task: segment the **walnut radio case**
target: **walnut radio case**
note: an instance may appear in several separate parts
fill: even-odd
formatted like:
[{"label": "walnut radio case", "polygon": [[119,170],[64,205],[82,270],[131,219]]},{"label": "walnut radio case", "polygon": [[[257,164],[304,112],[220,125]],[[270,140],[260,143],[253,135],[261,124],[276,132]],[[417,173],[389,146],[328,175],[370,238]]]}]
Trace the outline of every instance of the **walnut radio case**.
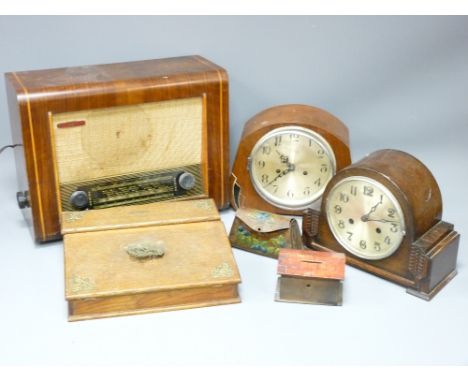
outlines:
[{"label": "walnut radio case", "polygon": [[61,213],[173,200],[212,198],[219,210],[228,206],[229,149],[228,142],[228,84],[226,70],[199,56],[182,57],[126,63],[10,73],[5,74],[13,140],[24,147],[15,153],[19,185],[18,202],[39,243],[61,238]]}]

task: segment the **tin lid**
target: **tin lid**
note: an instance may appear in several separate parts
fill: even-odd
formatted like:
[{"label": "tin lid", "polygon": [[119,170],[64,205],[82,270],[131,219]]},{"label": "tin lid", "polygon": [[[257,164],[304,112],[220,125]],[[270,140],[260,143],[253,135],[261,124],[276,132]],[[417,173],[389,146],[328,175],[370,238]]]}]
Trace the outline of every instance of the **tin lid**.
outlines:
[{"label": "tin lid", "polygon": [[320,252],[308,250],[284,249],[280,249],[277,273],[281,275],[290,276],[305,277],[327,279],[344,280],[345,255],[341,253],[331,252]]},{"label": "tin lid", "polygon": [[256,231],[265,233],[272,232],[280,230],[288,229],[291,224],[291,218],[284,216],[267,212],[254,209],[243,208],[239,208],[236,212],[236,216],[252,229]]}]

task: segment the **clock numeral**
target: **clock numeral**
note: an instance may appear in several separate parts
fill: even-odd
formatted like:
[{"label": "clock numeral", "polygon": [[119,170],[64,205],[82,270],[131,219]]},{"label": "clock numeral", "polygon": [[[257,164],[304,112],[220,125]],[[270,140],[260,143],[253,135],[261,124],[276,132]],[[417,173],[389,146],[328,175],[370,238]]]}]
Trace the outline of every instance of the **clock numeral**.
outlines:
[{"label": "clock numeral", "polygon": [[337,205],[335,205],[334,208],[336,214],[341,214],[342,210],[341,206]]},{"label": "clock numeral", "polygon": [[257,166],[260,168],[264,168],[266,164],[265,161],[261,160],[260,159],[257,163]]},{"label": "clock numeral", "polygon": [[391,218],[395,218],[395,216],[396,210],[392,208],[389,208],[388,211],[388,217]]},{"label": "clock numeral", "polygon": [[375,242],[374,245],[374,250],[380,252],[381,250],[381,244],[379,242]]},{"label": "clock numeral", "polygon": [[340,202],[344,202],[345,203],[349,202],[349,197],[348,195],[344,193],[340,193]]},{"label": "clock numeral", "polygon": [[354,196],[358,195],[357,194],[357,187],[355,186],[351,186],[350,193]]},{"label": "clock numeral", "polygon": [[290,198],[294,198],[294,194],[293,191],[289,190],[287,192],[287,196]]},{"label": "clock numeral", "polygon": [[275,193],[276,194],[278,190],[279,186],[275,184],[273,184],[273,193]]},{"label": "clock numeral", "polygon": [[282,136],[276,136],[275,138],[274,145],[276,146],[280,146],[282,142]]},{"label": "clock numeral", "polygon": [[391,240],[389,236],[386,236],[384,240],[384,242],[388,245],[392,244],[391,243]]},{"label": "clock numeral", "polygon": [[317,178],[314,182],[315,185],[319,187],[320,187],[321,183],[321,178]]},{"label": "clock numeral", "polygon": [[267,155],[269,155],[271,152],[271,147],[269,146],[262,146],[262,154]]},{"label": "clock numeral", "polygon": [[364,187],[363,191],[364,195],[372,197],[373,195],[374,189],[372,187],[364,186]]},{"label": "clock numeral", "polygon": [[265,174],[264,173],[261,177],[261,182],[264,183],[268,183],[269,179],[269,175]]},{"label": "clock numeral", "polygon": [[395,223],[391,223],[392,227],[391,226],[390,231],[394,233],[397,232],[398,232],[398,225]]},{"label": "clock numeral", "polygon": [[345,228],[345,224],[343,220],[339,220],[338,225],[338,227],[342,229]]},{"label": "clock numeral", "polygon": [[352,239],[353,233],[348,231],[346,232],[348,236],[348,240],[351,241]]},{"label": "clock numeral", "polygon": [[303,192],[304,195],[309,196],[311,192],[310,187],[305,187],[304,191]]},{"label": "clock numeral", "polygon": [[365,249],[367,248],[367,244],[365,240],[361,240],[359,244],[361,248],[361,249]]},{"label": "clock numeral", "polygon": [[300,138],[299,134],[290,134],[289,136],[291,141],[296,142],[300,141],[299,140],[299,136]]},{"label": "clock numeral", "polygon": [[321,159],[325,156],[324,155],[325,152],[323,148],[319,148],[316,153],[317,153],[317,157],[320,159]]},{"label": "clock numeral", "polygon": [[320,171],[320,172],[324,173],[328,172],[328,166],[326,164],[321,164]]}]

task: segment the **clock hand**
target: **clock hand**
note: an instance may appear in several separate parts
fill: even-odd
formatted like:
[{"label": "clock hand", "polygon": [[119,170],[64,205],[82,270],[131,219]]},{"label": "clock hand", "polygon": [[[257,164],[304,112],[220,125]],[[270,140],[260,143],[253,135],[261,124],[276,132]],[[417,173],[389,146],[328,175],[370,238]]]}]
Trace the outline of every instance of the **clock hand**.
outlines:
[{"label": "clock hand", "polygon": [[398,223],[398,221],[389,220],[385,219],[369,219],[369,218],[365,220],[366,222],[373,221],[385,223]]},{"label": "clock hand", "polygon": [[361,217],[361,221],[365,222],[369,220],[369,217],[371,213],[375,212],[379,205],[383,203],[383,196],[381,195],[380,201],[372,207],[370,211],[366,214],[362,216]]},{"label": "clock hand", "polygon": [[285,155],[280,152],[278,151],[280,150],[276,150],[276,151],[280,157],[281,162],[284,163],[288,164],[290,163],[289,160],[288,156]]},{"label": "clock hand", "polygon": [[286,169],[282,171],[271,181],[264,186],[267,187],[276,181],[276,180],[284,175],[285,175],[289,172],[288,169],[290,168]]},{"label": "clock hand", "polygon": [[279,178],[295,170],[295,165],[288,162],[288,168],[279,173],[272,181],[265,185],[265,187],[267,187],[273,183]]}]

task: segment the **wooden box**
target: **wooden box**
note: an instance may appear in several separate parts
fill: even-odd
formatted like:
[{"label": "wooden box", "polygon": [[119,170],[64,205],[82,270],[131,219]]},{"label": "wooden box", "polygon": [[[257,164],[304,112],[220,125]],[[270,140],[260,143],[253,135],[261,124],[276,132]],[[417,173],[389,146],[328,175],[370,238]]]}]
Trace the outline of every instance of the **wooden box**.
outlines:
[{"label": "wooden box", "polygon": [[345,255],[340,253],[320,252],[307,250],[287,249],[281,249],[278,262],[278,273],[280,276],[278,279],[276,295],[275,301],[305,303],[327,305],[342,305],[342,282],[344,278],[345,259]]},{"label": "wooden box", "polygon": [[[240,302],[238,291],[240,278],[224,226],[220,219],[215,203],[209,199],[117,207],[103,210],[64,211],[62,232],[64,236],[66,300],[69,301],[69,321],[200,307]],[[151,248],[157,246],[164,249],[164,254],[151,252]],[[139,257],[146,251],[149,256]]]},{"label": "wooden box", "polygon": [[229,151],[228,146],[228,82],[225,70],[200,56],[183,57],[115,64],[10,73],[5,74],[13,140],[22,146],[16,153],[19,188],[18,201],[37,241],[43,242],[60,238],[60,217],[62,212],[83,209],[97,209],[131,204],[150,203],[174,199],[212,198],[220,209],[228,206]]}]

